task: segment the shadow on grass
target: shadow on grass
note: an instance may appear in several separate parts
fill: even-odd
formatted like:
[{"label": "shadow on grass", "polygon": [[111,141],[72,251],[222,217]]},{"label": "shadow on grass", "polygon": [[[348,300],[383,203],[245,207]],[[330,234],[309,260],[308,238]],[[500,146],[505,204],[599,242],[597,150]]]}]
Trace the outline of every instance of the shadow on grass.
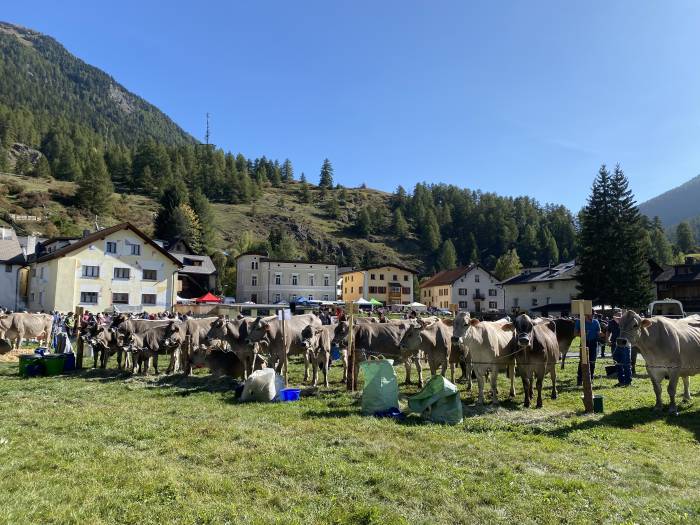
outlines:
[{"label": "shadow on grass", "polygon": [[692,432],[696,441],[700,441],[700,418],[696,411],[688,412],[686,403],[679,406],[680,411],[679,415],[669,415],[666,410],[657,412],[650,407],[643,407],[624,410],[618,410],[596,419],[589,419],[564,427],[552,430],[546,433],[555,438],[563,438],[576,431],[592,429],[600,427],[609,427],[621,429],[631,429],[638,426],[661,420],[672,426],[679,427]]}]

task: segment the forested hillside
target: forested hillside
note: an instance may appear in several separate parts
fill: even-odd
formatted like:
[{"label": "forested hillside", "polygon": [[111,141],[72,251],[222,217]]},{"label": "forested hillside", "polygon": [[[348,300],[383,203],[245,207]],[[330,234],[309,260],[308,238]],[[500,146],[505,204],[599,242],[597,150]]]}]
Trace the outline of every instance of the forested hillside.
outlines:
[{"label": "forested hillside", "polygon": [[640,212],[651,218],[658,216],[666,229],[672,232],[681,221],[689,221],[694,227],[696,237],[700,237],[700,188],[700,174],[685,183],[645,202],[640,205]]}]

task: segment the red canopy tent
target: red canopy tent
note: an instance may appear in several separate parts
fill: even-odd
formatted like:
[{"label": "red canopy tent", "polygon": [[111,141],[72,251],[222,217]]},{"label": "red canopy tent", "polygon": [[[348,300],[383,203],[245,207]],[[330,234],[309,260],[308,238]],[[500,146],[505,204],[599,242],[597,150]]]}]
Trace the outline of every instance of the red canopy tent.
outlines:
[{"label": "red canopy tent", "polygon": [[222,299],[216,296],[210,292],[209,292],[204,295],[203,296],[196,299],[195,300],[196,303],[221,303]]}]

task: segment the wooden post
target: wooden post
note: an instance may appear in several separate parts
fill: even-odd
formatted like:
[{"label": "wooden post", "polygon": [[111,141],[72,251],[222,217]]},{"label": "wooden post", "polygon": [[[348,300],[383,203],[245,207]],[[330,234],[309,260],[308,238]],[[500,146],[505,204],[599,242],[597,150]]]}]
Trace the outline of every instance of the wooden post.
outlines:
[{"label": "wooden post", "polygon": [[590,371],[590,364],[586,339],[585,316],[587,314],[592,315],[592,305],[590,301],[580,300],[572,301],[572,306],[576,307],[579,318],[580,329],[579,333],[580,337],[580,361],[583,389],[583,400],[586,413],[593,413],[593,402],[592,387]]},{"label": "wooden post", "polygon": [[348,357],[347,380],[347,389],[350,391],[355,391],[357,387],[357,379],[355,376],[355,367],[356,359],[354,339],[354,316],[357,305],[351,303],[349,306],[348,319],[348,332],[347,347]]},{"label": "wooden post", "polygon": [[81,327],[82,323],[82,319],[83,307],[77,307],[75,311],[75,316],[74,325],[76,328],[76,369],[79,370],[83,368],[84,344]]},{"label": "wooden post", "polygon": [[285,386],[288,386],[288,356],[286,336],[286,330],[285,311],[283,307],[279,312],[280,312],[282,327],[283,349],[284,353],[283,368],[283,374]]}]

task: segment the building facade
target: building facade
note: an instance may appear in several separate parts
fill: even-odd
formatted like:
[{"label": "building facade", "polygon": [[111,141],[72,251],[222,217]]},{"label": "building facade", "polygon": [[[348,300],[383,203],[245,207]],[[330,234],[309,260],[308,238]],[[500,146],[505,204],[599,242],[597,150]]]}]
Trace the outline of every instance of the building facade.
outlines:
[{"label": "building facade", "polygon": [[187,299],[193,299],[202,296],[208,292],[214,292],[216,288],[217,272],[212,260],[208,255],[199,255],[194,252],[185,241],[180,239],[173,242],[167,247],[167,251],[180,262],[182,266],[178,272],[177,294],[180,298]]},{"label": "building facade", "polygon": [[51,239],[45,242],[31,266],[28,295],[29,308],[33,311],[73,311],[78,305],[92,312],[111,311],[157,312],[170,309],[174,305],[176,296],[177,272],[180,266],[180,262],[130,223],[125,223],[74,239],[59,241]]},{"label": "building facade", "polygon": [[413,302],[413,283],[416,272],[412,269],[395,265],[382,265],[363,269],[351,269],[342,275],[342,299],[346,302],[353,302],[361,298],[369,300],[375,299],[386,305],[401,304],[407,304]]},{"label": "building facade", "polygon": [[26,254],[14,230],[8,227],[0,227],[0,307],[10,310],[18,311],[26,308],[26,294],[28,270],[26,266]]},{"label": "building facade", "polygon": [[700,260],[692,257],[688,257],[683,264],[675,265],[668,268],[661,273],[655,278],[656,290],[656,296],[659,299],[675,299],[681,302],[686,313],[693,312],[700,312]]},{"label": "building facade", "polygon": [[505,309],[503,293],[497,278],[478,264],[471,264],[454,269],[443,271],[423,281],[420,286],[420,302],[429,307],[445,309],[453,309],[478,313],[483,312],[499,312]]},{"label": "building facade", "polygon": [[579,294],[576,278],[577,268],[573,260],[550,268],[531,268],[525,269],[518,275],[506,280],[501,283],[504,293],[505,311],[510,314],[528,313],[533,315],[554,316],[570,314],[571,300],[577,298]]},{"label": "building facade", "polygon": [[291,303],[303,297],[309,300],[336,301],[336,284],[338,277],[337,265],[331,263],[300,261],[285,261],[271,259],[262,253],[244,253],[237,258],[237,279],[236,298],[237,302],[252,302],[258,304],[272,304],[280,302],[287,302]]}]

